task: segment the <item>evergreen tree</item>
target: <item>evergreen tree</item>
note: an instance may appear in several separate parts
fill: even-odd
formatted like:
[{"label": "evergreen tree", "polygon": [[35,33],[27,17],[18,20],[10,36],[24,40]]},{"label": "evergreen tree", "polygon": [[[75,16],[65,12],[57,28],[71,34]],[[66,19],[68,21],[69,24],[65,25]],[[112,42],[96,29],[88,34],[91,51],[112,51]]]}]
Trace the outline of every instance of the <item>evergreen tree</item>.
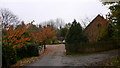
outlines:
[{"label": "evergreen tree", "polygon": [[85,36],[85,34],[83,32],[82,28],[80,24],[76,22],[76,21],[75,19],[72,23],[72,24],[66,36],[65,42],[66,40],[66,46],[65,47],[67,51],[67,53],[72,52],[78,52],[79,48],[80,45],[81,47],[80,43],[84,43],[88,41],[87,36]]},{"label": "evergreen tree", "polygon": [[115,4],[117,5],[110,6],[109,9],[110,9],[112,14],[111,17],[111,22],[113,26],[114,29],[113,38],[114,39],[117,41],[119,40],[120,42],[120,2],[119,2],[117,3]]},{"label": "evergreen tree", "polygon": [[65,39],[65,37],[68,31],[69,30],[65,27],[61,27],[58,31],[58,32],[57,36],[60,41],[66,40]]},{"label": "evergreen tree", "polygon": [[110,26],[109,30],[112,30],[111,33],[108,33],[112,36],[108,38],[112,39],[114,41],[118,41],[119,43],[120,39],[120,1],[118,2],[103,2],[103,4],[106,4],[104,5],[109,4],[110,4],[110,8],[109,6],[110,11],[110,15],[109,19],[110,23],[111,26]]},{"label": "evergreen tree", "polygon": [[76,21],[75,19],[72,23],[72,24],[70,28],[66,37],[66,42],[67,44],[71,44],[83,42],[87,42],[88,39],[87,38],[84,34],[82,30],[82,28],[80,24],[76,22]]}]

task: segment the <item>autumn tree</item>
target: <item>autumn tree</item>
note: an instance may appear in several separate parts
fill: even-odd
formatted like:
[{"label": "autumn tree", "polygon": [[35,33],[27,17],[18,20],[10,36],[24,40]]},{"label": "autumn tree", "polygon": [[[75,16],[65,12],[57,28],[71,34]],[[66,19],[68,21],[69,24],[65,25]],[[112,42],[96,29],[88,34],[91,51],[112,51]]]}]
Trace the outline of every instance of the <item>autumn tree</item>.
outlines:
[{"label": "autumn tree", "polygon": [[41,34],[40,36],[41,29],[32,23],[35,21],[31,21],[31,23],[27,24],[28,25],[27,30],[27,31],[30,35],[32,37],[33,45],[40,45],[41,43]]},{"label": "autumn tree", "polygon": [[0,9],[0,21],[2,24],[2,28],[4,28],[4,29],[9,27],[9,25],[14,25],[15,26],[19,23],[18,19],[19,18],[7,9]]},{"label": "autumn tree", "polygon": [[48,25],[44,27],[43,28],[41,33],[43,37],[43,41],[44,45],[54,39],[54,38],[56,34],[56,30],[54,30]]},{"label": "autumn tree", "polygon": [[[27,44],[27,42],[29,42],[31,39],[31,37],[25,36],[26,31],[26,27],[28,26],[22,27],[17,28],[19,29],[14,29],[13,25],[12,25],[7,29],[9,30],[3,29],[3,36],[2,34],[3,41],[2,39],[3,43],[3,46],[12,46],[13,48],[25,46],[23,45]],[[30,43],[28,43],[28,44],[29,44]]]},{"label": "autumn tree", "polygon": [[[12,64],[16,63],[18,55],[17,54],[16,49],[18,48],[27,47],[25,46],[30,44],[32,43],[29,43],[31,39],[31,38],[28,33],[26,36],[26,30],[27,32],[26,27],[28,26],[25,25],[24,27],[20,27],[16,29],[15,29],[13,25],[9,25],[11,26],[7,29],[2,29],[2,61],[3,65],[1,66],[8,66]],[[21,57],[23,55],[22,53]]]},{"label": "autumn tree", "polygon": [[48,25],[43,27],[39,26],[39,28],[40,32],[34,31],[36,32],[31,33],[32,37],[37,44],[38,42],[39,46],[40,44],[44,45],[44,48],[46,48],[45,45],[54,39],[56,34],[56,30],[52,29],[52,27],[51,27]]}]

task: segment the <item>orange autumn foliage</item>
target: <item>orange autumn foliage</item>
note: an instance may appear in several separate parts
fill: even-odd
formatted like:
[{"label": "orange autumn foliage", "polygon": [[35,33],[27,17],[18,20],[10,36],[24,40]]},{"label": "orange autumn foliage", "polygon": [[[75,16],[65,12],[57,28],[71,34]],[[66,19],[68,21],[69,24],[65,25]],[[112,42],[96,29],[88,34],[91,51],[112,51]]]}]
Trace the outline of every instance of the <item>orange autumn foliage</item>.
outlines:
[{"label": "orange autumn foliage", "polygon": [[2,36],[3,40],[1,41],[3,41],[3,45],[8,46],[12,46],[14,48],[18,47],[22,47],[23,46],[31,40],[31,37],[25,37],[24,33],[28,30],[26,29],[27,25],[23,27],[21,27],[18,29],[13,29],[15,28],[11,25],[8,29],[3,29],[3,33],[4,33]]},{"label": "orange autumn foliage", "polygon": [[54,30],[49,26],[45,26],[43,27],[39,27],[40,32],[35,32],[31,33],[32,37],[37,44],[38,42],[38,44],[50,42],[52,39],[53,41],[53,39],[55,36],[57,31],[54,29]]}]

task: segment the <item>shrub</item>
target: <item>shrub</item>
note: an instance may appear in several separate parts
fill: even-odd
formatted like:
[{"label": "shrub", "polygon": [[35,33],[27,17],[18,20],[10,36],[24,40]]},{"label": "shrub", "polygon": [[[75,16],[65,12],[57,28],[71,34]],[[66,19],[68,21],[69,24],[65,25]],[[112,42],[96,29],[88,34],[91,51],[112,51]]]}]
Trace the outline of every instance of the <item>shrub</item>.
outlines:
[{"label": "shrub", "polygon": [[9,46],[4,46],[3,44],[2,49],[2,64],[3,68],[5,66],[11,66],[9,65],[13,64],[17,62],[17,58],[16,51],[15,49]]},{"label": "shrub", "polygon": [[31,45],[26,45],[26,47],[17,48],[16,51],[17,49],[17,56],[18,60],[28,57],[37,56],[39,55],[38,48],[37,46]]},{"label": "shrub", "polygon": [[36,45],[31,45],[27,46],[27,53],[29,57],[35,56],[39,56],[38,46]]},{"label": "shrub", "polygon": [[51,41],[51,44],[60,44],[62,42],[58,40],[53,40],[55,41]]},{"label": "shrub", "polygon": [[27,48],[25,47],[20,47],[22,48],[18,48],[16,49],[17,53],[17,56],[18,60],[22,59],[26,57],[28,57],[27,50]]}]

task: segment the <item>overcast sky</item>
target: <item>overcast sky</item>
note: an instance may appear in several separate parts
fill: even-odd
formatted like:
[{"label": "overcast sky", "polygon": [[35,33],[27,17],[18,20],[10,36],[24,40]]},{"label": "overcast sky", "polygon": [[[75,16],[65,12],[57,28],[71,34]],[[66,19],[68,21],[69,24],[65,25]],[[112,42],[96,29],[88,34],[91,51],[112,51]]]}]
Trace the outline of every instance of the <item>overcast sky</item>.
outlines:
[{"label": "overcast sky", "polygon": [[33,24],[39,24],[41,22],[47,21],[51,19],[62,18],[66,23],[71,22],[75,19],[80,22],[82,20],[80,19],[85,19],[87,17],[92,20],[93,18],[99,14],[103,14],[103,15],[107,14],[108,10],[108,8],[106,6],[102,5],[102,3],[98,0],[0,0],[0,8],[7,8],[11,11],[16,15],[18,16],[20,20],[23,20],[28,23],[29,22],[33,20],[35,20],[35,23]]}]

